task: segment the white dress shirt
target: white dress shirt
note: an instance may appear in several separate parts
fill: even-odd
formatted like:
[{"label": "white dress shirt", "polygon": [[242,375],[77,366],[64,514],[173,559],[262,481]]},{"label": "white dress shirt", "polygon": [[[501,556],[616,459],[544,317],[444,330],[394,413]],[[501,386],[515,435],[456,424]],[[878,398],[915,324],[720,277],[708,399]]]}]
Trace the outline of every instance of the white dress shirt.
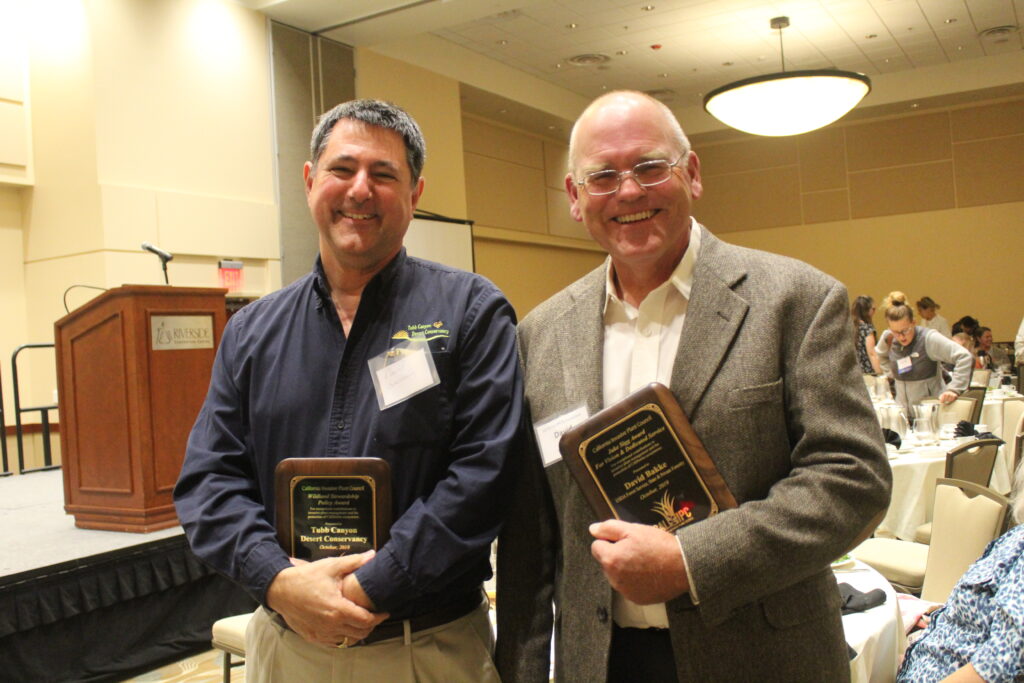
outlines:
[{"label": "white dress shirt", "polygon": [[[691,217],[689,245],[683,257],[669,278],[646,296],[637,308],[619,298],[610,257],[606,263],[607,280],[604,313],[603,379],[603,406],[611,405],[644,386],[656,381],[669,386],[692,287],[694,266],[700,247],[700,231]],[[668,628],[668,619],[664,603],[642,606],[632,602],[615,592],[613,596],[613,619],[618,626],[641,628]],[[695,594],[691,588],[691,597],[695,599]]]}]

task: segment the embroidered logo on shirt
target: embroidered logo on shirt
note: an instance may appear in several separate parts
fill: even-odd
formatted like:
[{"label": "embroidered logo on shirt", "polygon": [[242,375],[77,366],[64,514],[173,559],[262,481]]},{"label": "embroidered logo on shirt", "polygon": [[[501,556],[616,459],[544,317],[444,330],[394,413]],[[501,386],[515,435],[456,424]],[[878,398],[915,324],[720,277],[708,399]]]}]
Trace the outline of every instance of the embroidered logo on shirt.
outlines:
[{"label": "embroidered logo on shirt", "polygon": [[422,339],[429,341],[440,338],[448,338],[451,332],[445,327],[445,323],[439,320],[432,323],[408,324],[406,328],[398,331],[392,335],[392,339],[400,340],[409,339]]}]

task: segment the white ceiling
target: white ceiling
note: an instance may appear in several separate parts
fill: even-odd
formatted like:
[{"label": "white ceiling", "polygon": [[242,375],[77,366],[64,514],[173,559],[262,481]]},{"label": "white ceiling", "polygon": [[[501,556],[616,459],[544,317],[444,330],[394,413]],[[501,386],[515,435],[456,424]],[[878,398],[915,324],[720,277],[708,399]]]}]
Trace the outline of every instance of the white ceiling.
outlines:
[{"label": "white ceiling", "polygon": [[[675,109],[700,107],[704,93],[730,81],[780,70],[779,34],[768,25],[772,16],[790,16],[791,26],[783,31],[786,70],[833,68],[863,72],[875,80],[927,73],[933,82],[944,68],[961,75],[976,73],[981,88],[989,64],[1006,63],[1007,54],[1024,52],[1024,0],[793,0],[772,2],[741,0],[239,0],[274,19],[353,46],[377,47],[415,40],[429,34],[542,81],[587,100],[609,89],[670,90],[663,98]],[[463,89],[470,109],[502,106],[500,85]],[[606,64],[574,67],[568,59],[579,54],[607,55]],[[1000,27],[1011,27],[990,37],[983,32]],[[945,94],[937,91],[907,94],[911,97]],[[1024,72],[1015,79],[1024,82]]]}]

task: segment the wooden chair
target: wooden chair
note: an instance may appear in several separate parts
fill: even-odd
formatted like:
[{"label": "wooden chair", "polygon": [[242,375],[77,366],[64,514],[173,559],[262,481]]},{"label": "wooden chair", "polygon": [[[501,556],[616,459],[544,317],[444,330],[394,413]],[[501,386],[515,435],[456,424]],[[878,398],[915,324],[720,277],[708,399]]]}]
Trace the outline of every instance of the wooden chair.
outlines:
[{"label": "wooden chair", "polygon": [[1024,412],[1018,419],[1016,424],[1015,433],[1012,441],[1014,450],[1013,453],[1013,461],[1014,465],[1013,472],[1015,473],[1020,465],[1021,459],[1024,458]]},{"label": "wooden chair", "polygon": [[938,421],[939,425],[950,424],[955,424],[963,420],[970,420],[973,413],[976,402],[975,398],[966,398],[962,396],[950,403],[945,405],[940,405],[938,412]]},{"label": "wooden chair", "polygon": [[[978,439],[960,445],[947,452],[944,476],[949,479],[967,481],[988,488],[999,448],[1004,442],[999,439]],[[933,521],[918,526],[915,531],[914,541],[918,543],[929,544],[932,536]]]},{"label": "wooden chair", "polygon": [[989,369],[974,369],[971,377],[970,384],[971,387],[987,387],[991,376],[992,371]]},{"label": "wooden chair", "polygon": [[1000,435],[1003,440],[1010,446],[1015,457],[1012,461],[1015,467],[1017,461],[1017,450],[1016,441],[1017,437],[1021,432],[1021,420],[1024,415],[1024,398],[1010,398],[1003,401],[1003,420],[1002,431]]},{"label": "wooden chair", "polygon": [[245,657],[245,635],[252,613],[239,615],[220,619],[212,625],[212,646],[224,652],[223,673],[223,683],[230,683],[231,677],[231,668],[243,664],[243,660],[232,663],[231,659],[232,655],[243,658]]},{"label": "wooden chair", "polygon": [[974,406],[970,417],[968,418],[972,424],[979,424],[981,414],[986,393],[986,388],[972,387],[961,393],[960,399],[966,399],[973,398],[976,402]]},{"label": "wooden chair", "polygon": [[968,482],[950,479],[939,479],[936,483],[933,532],[931,545],[886,538],[870,538],[851,551],[851,555],[876,569],[898,590],[921,595],[922,599],[944,603],[959,578],[981,554],[986,546],[1005,530],[1009,500],[985,487]]},{"label": "wooden chair", "polygon": [[1004,442],[1000,439],[990,439],[978,439],[959,445],[948,452],[946,456],[945,477],[949,478],[972,482],[981,486],[988,487],[999,448]]}]

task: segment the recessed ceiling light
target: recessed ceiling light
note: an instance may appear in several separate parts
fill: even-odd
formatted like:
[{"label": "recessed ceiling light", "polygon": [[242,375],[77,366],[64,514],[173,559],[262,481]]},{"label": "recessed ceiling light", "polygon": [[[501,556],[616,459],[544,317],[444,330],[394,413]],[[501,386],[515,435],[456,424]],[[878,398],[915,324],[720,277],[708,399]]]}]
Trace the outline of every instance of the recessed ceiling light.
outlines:
[{"label": "recessed ceiling light", "polygon": [[505,39],[504,39],[497,41],[499,45],[505,46],[503,45],[508,45],[509,41]]},{"label": "recessed ceiling light", "polygon": [[658,76],[660,78],[666,78],[670,75],[667,73],[659,73]]},{"label": "recessed ceiling light", "polygon": [[620,56],[624,56],[628,54],[628,50],[623,49],[616,51],[616,55]]},{"label": "recessed ceiling light", "polygon": [[611,58],[609,56],[599,53],[584,53],[567,58],[565,61],[574,66],[595,66],[609,62]]},{"label": "recessed ceiling light", "polygon": [[645,5],[640,8],[644,11],[653,11],[656,7],[652,5]]},{"label": "recessed ceiling light", "polygon": [[497,111],[501,114],[507,114],[508,112],[508,110],[503,108],[501,109],[500,109]]},{"label": "recessed ceiling light", "polygon": [[722,63],[722,66],[729,67],[734,65],[734,62],[731,61],[727,61]]},{"label": "recessed ceiling light", "polygon": [[948,18],[943,22],[947,24],[952,24],[957,22],[957,18]]},{"label": "recessed ceiling light", "polygon": [[578,26],[578,24],[574,22],[566,25],[566,28],[571,29],[576,29]]},{"label": "recessed ceiling light", "polygon": [[991,40],[994,42],[1006,42],[1011,35],[1019,30],[1019,27],[1015,25],[1002,25],[988,28],[983,30],[978,33],[979,38]]},{"label": "recessed ceiling light", "polygon": [[919,103],[912,103],[910,106],[911,109],[916,109],[920,107]]},{"label": "recessed ceiling light", "polygon": [[869,34],[865,35],[865,38],[871,40],[869,39],[874,39],[878,37],[877,34],[871,33],[873,34]]}]

